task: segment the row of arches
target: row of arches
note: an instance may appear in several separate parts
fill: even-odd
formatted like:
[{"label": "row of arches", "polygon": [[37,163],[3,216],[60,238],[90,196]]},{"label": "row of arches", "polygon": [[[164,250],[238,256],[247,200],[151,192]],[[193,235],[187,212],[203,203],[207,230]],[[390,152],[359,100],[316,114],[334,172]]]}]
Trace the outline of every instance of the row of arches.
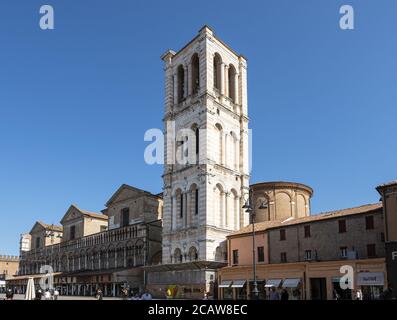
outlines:
[{"label": "row of arches", "polygon": [[199,220],[199,197],[200,193],[197,184],[193,183],[187,191],[183,191],[182,188],[177,188],[173,194],[172,199],[172,224],[171,229],[185,228],[193,225],[197,225]]},{"label": "row of arches", "polygon": [[266,194],[258,195],[256,197],[257,219],[258,222],[272,220],[284,220],[292,217],[297,218],[305,217],[310,214],[309,200],[302,194],[291,195],[287,192],[281,191],[280,192],[276,192],[274,196],[270,197]]},{"label": "row of arches", "polygon": [[214,222],[217,227],[234,230],[240,229],[240,222],[241,218],[240,215],[241,209],[240,211],[241,204],[240,197],[235,189],[231,189],[228,193],[222,185],[218,183],[214,189],[213,198],[213,202]]},{"label": "row of arches", "polygon": [[173,255],[171,257],[171,263],[179,263],[197,261],[199,257],[199,256],[197,248],[195,246],[191,246],[189,250],[185,253],[184,254],[180,248],[176,248],[174,251]]},{"label": "row of arches", "polygon": [[145,253],[144,244],[142,240],[134,242],[129,242],[117,246],[111,245],[107,247],[93,248],[78,250],[60,255],[41,256],[34,262],[23,264],[21,266],[22,272],[29,274],[39,273],[41,265],[49,265],[53,268],[55,272],[68,272],[84,270],[99,270],[129,267],[143,266],[146,258]]},{"label": "row of arches", "polygon": [[176,92],[176,102],[180,103],[187,98],[186,97],[190,95],[194,95],[198,93],[200,88],[200,65],[198,53],[194,53],[190,59],[190,63],[186,66],[181,64],[177,67],[176,80],[174,75],[174,92]]},{"label": "row of arches", "polygon": [[215,53],[213,60],[213,77],[214,89],[230,98],[234,103],[238,103],[238,85],[239,81],[238,74],[234,65],[232,64],[226,65],[223,61],[221,56],[219,53]]},{"label": "row of arches", "polygon": [[[239,171],[240,161],[240,140],[238,135],[233,131],[226,131],[220,123],[216,123],[212,130],[214,130],[213,137],[215,138],[210,140],[213,145],[213,152],[212,156],[215,163],[227,167],[232,170]],[[176,145],[175,152],[176,162],[181,165],[191,164],[195,164],[199,163],[200,141],[200,130],[197,124],[193,124],[190,129],[179,130],[176,140]]]},{"label": "row of arches", "polygon": [[[182,103],[188,96],[197,94],[200,89],[200,61],[198,53],[194,53],[189,61],[188,65],[181,64],[177,66],[176,73],[173,78],[174,96],[174,103]],[[229,97],[231,101],[237,104],[238,102],[239,80],[239,76],[235,66],[232,64],[225,64],[220,54],[216,52],[213,58],[213,81],[214,89],[223,95]]]},{"label": "row of arches", "polygon": [[222,165],[234,170],[238,171],[240,163],[240,143],[239,138],[235,132],[231,131],[226,131],[220,123],[215,124],[215,130],[214,149],[215,153],[214,154],[215,162],[220,165]]}]

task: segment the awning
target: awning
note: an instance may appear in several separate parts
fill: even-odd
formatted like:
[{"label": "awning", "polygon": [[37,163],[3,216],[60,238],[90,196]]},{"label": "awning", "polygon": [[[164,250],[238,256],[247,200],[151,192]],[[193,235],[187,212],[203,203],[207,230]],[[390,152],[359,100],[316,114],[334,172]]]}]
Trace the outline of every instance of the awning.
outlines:
[{"label": "awning", "polygon": [[231,287],[234,288],[240,288],[244,287],[244,286],[246,282],[246,280],[237,280],[233,281],[233,283]]},{"label": "awning", "polygon": [[372,272],[374,273],[368,272],[361,272],[363,273],[358,273],[357,278],[357,285],[360,286],[383,286],[385,281],[384,278],[384,273],[380,272]]},{"label": "awning", "polygon": [[282,280],[283,279],[270,279],[266,281],[265,287],[277,287],[275,288],[279,287]]},{"label": "awning", "polygon": [[285,288],[294,288],[298,287],[301,281],[301,279],[297,278],[292,278],[288,279],[285,279],[283,282],[282,287]]},{"label": "awning", "polygon": [[232,282],[233,281],[226,280],[228,281],[222,281],[220,285],[217,287],[222,288],[229,288],[231,286]]}]

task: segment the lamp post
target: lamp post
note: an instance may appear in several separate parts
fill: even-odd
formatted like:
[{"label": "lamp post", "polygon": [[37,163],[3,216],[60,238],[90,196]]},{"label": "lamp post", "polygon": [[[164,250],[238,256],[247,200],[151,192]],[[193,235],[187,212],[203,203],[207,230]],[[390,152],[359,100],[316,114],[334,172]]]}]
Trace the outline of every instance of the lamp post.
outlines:
[{"label": "lamp post", "polygon": [[[251,220],[252,228],[252,239],[253,261],[253,273],[254,281],[253,285],[252,294],[253,299],[257,300],[259,297],[259,292],[256,277],[256,255],[255,234],[255,219],[256,215],[255,210],[255,205],[253,199],[253,190],[251,187],[249,190],[249,194],[248,199],[245,203],[242,208],[249,214]],[[264,201],[259,207],[259,209],[267,209],[267,205]]]}]

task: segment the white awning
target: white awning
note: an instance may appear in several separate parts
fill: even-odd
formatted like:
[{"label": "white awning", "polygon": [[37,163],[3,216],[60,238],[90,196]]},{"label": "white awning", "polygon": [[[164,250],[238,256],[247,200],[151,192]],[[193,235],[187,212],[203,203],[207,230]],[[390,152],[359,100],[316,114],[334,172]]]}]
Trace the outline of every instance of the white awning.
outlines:
[{"label": "white awning", "polygon": [[226,280],[224,281],[222,281],[220,285],[217,287],[222,288],[229,288],[231,286],[232,282],[233,281]]},{"label": "white awning", "polygon": [[234,288],[240,288],[244,287],[244,286],[246,282],[246,280],[237,280],[233,281],[233,283],[231,287]]},{"label": "white awning", "polygon": [[270,279],[266,281],[265,287],[277,287],[275,288],[279,287],[282,280],[283,279]]},{"label": "white awning", "polygon": [[357,278],[357,285],[360,286],[383,286],[385,282],[384,277],[384,273],[380,272],[372,272],[374,273],[368,272],[361,272],[363,273],[358,273]]},{"label": "white awning", "polygon": [[297,278],[292,278],[288,279],[285,279],[283,282],[282,287],[285,288],[294,288],[298,287],[301,281],[301,279]]}]

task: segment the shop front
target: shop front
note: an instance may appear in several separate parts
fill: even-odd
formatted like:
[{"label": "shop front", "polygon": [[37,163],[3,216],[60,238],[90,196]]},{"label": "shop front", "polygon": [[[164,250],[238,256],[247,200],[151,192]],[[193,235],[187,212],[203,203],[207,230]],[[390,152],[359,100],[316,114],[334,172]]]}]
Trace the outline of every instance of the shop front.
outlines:
[{"label": "shop front", "polygon": [[232,300],[233,298],[233,289],[231,288],[232,282],[231,280],[223,280],[218,287],[221,291],[220,294],[223,299],[228,300]]},{"label": "shop front", "polygon": [[341,282],[341,277],[333,277],[331,278],[332,286],[332,296],[334,300],[352,300],[353,296],[352,295],[352,289],[353,287],[351,283],[344,283],[347,287],[347,289],[344,285],[342,289]]},{"label": "shop front", "polygon": [[282,283],[281,287],[286,290],[287,290],[289,298],[289,300],[301,300],[302,298],[302,291],[303,293],[302,286],[302,279],[298,278],[288,278],[290,279],[285,279]]},{"label": "shop front", "polygon": [[384,273],[380,272],[361,272],[357,274],[357,286],[362,293],[363,300],[379,300],[384,289],[385,283],[385,278]]},{"label": "shop front", "polygon": [[234,280],[231,286],[231,289],[232,287],[234,291],[234,295],[235,299],[240,300],[246,300],[247,298],[247,281],[245,280]]}]

